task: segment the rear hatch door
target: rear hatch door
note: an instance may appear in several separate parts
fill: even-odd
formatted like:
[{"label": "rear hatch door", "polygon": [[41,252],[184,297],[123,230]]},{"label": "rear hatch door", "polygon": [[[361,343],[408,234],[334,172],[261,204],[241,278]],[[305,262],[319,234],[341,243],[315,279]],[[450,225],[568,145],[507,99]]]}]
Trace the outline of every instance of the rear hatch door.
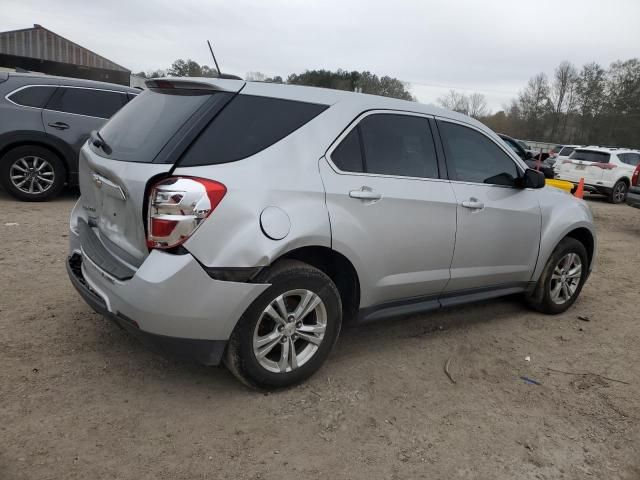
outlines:
[{"label": "rear hatch door", "polygon": [[146,243],[146,193],[151,183],[169,174],[180,156],[202,129],[244,85],[244,81],[228,80],[215,80],[215,84],[188,80],[169,79],[146,82],[149,88],[125,106],[86,143],[80,154],[79,179],[84,220],[90,225],[92,234],[96,235],[107,250],[121,261],[134,268],[140,266],[149,253]]},{"label": "rear hatch door", "polygon": [[559,178],[576,181],[583,177],[586,184],[596,184],[602,180],[604,169],[609,166],[610,154],[605,152],[583,149],[576,149],[568,159],[564,159],[558,170],[558,174]]}]

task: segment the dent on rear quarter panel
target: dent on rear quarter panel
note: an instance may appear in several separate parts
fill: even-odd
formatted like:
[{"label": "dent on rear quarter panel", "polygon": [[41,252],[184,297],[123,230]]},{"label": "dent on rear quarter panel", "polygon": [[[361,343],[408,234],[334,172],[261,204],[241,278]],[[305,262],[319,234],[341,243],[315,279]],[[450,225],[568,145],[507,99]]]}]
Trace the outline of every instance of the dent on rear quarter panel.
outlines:
[{"label": "dent on rear quarter panel", "polygon": [[[318,160],[325,152],[331,134],[326,129],[327,122],[317,122],[324,113],[284,139],[253,156],[246,159],[224,164],[176,169],[174,175],[189,175],[207,178],[223,183],[227,189],[226,195],[212,214],[184,245],[204,265],[214,267],[243,267],[266,266],[288,251],[304,246],[321,246],[330,247],[330,229],[324,196],[324,190],[318,170]],[[263,232],[260,225],[260,214],[266,207],[278,207],[286,213],[291,222],[290,232],[281,240],[270,239]]]},{"label": "dent on rear quarter panel", "polygon": [[597,247],[597,239],[592,215],[589,206],[582,200],[578,199],[567,193],[551,187],[541,188],[540,203],[542,215],[542,225],[540,251],[538,260],[532,280],[536,281],[540,276],[550,256],[560,241],[572,231],[579,228],[585,228],[590,231],[594,240],[594,253],[589,269],[593,268],[596,259]]}]

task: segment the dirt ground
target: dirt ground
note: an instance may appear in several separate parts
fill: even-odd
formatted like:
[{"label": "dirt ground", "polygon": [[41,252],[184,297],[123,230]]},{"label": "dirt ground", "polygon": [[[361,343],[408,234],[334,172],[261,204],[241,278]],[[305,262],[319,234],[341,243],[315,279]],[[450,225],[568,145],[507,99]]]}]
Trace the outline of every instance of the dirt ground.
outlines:
[{"label": "dirt ground", "polygon": [[[296,388],[267,395],[246,389],[223,368],[208,368],[167,361],[146,350],[126,333],[90,310],[71,287],[65,272],[68,214],[75,200],[73,192],[44,205],[17,203],[0,191],[0,416],[0,479],[308,479],[406,479],[525,479],[640,478],[640,279],[640,212],[624,205],[610,205],[597,198],[589,199],[599,230],[598,264],[576,305],[565,314],[553,318],[528,311],[515,297],[344,331],[328,362],[311,380]],[[445,375],[443,367],[448,358],[455,385]],[[541,385],[524,383],[521,375],[537,380]],[[588,375],[556,373],[549,368]]]}]

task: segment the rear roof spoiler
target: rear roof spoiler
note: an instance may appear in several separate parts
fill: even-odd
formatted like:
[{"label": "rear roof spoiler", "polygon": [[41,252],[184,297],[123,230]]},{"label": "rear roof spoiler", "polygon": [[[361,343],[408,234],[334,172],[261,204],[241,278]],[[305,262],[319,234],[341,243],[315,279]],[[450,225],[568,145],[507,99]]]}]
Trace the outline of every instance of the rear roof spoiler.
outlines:
[{"label": "rear roof spoiler", "polygon": [[149,88],[176,89],[205,90],[220,91],[235,91],[239,90],[238,85],[240,82],[244,85],[244,81],[238,77],[230,75],[225,75],[221,77],[209,78],[188,78],[184,77],[178,78],[173,77],[152,79],[145,81],[145,85]]}]

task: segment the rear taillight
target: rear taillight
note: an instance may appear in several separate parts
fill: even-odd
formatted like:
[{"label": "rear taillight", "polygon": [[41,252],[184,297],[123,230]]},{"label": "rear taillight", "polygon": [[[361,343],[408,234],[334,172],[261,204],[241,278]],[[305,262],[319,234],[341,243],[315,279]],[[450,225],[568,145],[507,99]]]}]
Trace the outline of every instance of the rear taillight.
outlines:
[{"label": "rear taillight", "polygon": [[640,174],[640,163],[635,169],[632,175],[631,182],[632,185],[635,186],[639,186]]},{"label": "rear taillight", "polygon": [[151,188],[149,196],[148,213],[147,244],[149,248],[166,249],[176,247],[188,239],[205,219],[210,215],[220,202],[226,193],[226,187],[219,182],[195,177],[171,177],[160,181]]},{"label": "rear taillight", "polygon": [[608,170],[616,168],[616,165],[608,163],[595,162],[590,165],[593,166],[600,168],[604,170]]}]

